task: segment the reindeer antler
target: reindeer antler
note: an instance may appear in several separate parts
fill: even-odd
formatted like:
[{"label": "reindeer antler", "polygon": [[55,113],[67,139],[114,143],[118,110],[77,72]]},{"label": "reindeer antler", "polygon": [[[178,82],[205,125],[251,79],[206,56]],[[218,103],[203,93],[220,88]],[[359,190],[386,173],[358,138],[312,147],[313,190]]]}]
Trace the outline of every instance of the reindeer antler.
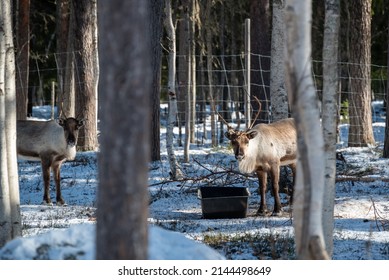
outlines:
[{"label": "reindeer antler", "polygon": [[232,128],[228,123],[221,115],[218,111],[217,113],[219,117],[222,121],[225,125],[226,124],[228,129],[232,129]]},{"label": "reindeer antler", "polygon": [[258,102],[259,106],[258,110],[254,119],[251,124],[248,128],[248,130],[252,129],[252,128],[256,121],[261,111],[261,108],[262,106],[260,101],[255,95],[253,96],[256,101]]}]

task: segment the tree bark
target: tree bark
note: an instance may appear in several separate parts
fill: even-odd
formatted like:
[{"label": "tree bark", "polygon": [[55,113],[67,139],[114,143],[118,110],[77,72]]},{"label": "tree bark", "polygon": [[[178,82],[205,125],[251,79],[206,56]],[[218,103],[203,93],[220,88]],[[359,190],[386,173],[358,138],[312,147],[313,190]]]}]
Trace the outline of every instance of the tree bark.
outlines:
[{"label": "tree bark", "polygon": [[175,29],[173,24],[172,17],[171,0],[165,0],[165,26],[168,38],[169,44],[168,48],[169,50],[169,59],[168,66],[169,70],[168,77],[168,85],[169,105],[168,120],[166,141],[166,145],[171,172],[170,173],[172,179],[177,179],[182,177],[182,173],[174,152],[173,133],[174,126],[176,122],[177,116],[177,97],[175,88],[176,64],[176,40]]},{"label": "tree bark", "polygon": [[99,183],[97,215],[97,241],[96,255],[97,259],[148,259],[148,252],[147,220],[148,216],[148,165],[150,157],[150,134],[148,128],[150,124],[150,100],[152,93],[151,43],[148,36],[144,36],[144,32],[149,29],[149,1],[131,1],[111,0],[109,1],[99,1],[100,31],[101,38],[100,42],[102,71],[100,88],[102,104],[101,119],[101,152],[99,158]]},{"label": "tree bark", "polygon": [[11,2],[9,0],[1,2],[0,7],[0,225],[0,248],[9,240],[16,237],[21,236],[21,226],[20,205],[18,175],[16,145],[16,99],[15,76],[15,59],[12,29]]},{"label": "tree bark", "polygon": [[267,123],[269,122],[270,94],[269,86],[270,88],[271,40],[271,31],[270,27],[271,21],[269,0],[251,0],[250,10],[251,22],[251,53],[252,51],[251,60],[251,105],[253,109],[251,113],[254,117],[259,109],[259,103],[252,97],[255,96],[261,101],[261,111],[256,123],[262,122]]},{"label": "tree bark", "polygon": [[350,122],[348,142],[349,146],[353,147],[358,146],[367,146],[375,143],[372,128],[371,99],[371,90],[370,86],[371,70],[370,71],[371,58],[371,0],[356,0],[349,6],[350,10],[350,48],[349,59],[350,77],[351,81],[350,85],[349,102],[349,116]]},{"label": "tree bark", "polygon": [[336,175],[336,154],[337,132],[338,93],[338,43],[340,19],[340,0],[326,0],[325,5],[325,15],[323,49],[323,94],[322,121],[324,141],[324,154],[326,158],[325,163],[325,183],[326,191],[324,192],[323,219],[323,226],[324,236],[327,252],[330,257],[333,253],[333,240],[334,218],[335,185]]},{"label": "tree bark", "polygon": [[76,88],[76,116],[86,120],[85,124],[80,131],[78,144],[78,148],[85,151],[94,150],[98,147],[97,136],[97,89],[99,72],[98,65],[97,38],[97,7],[96,0],[73,0],[75,28],[75,41],[74,45],[75,51],[75,73],[77,81]]},{"label": "tree bark", "polygon": [[27,116],[28,89],[29,75],[29,67],[30,37],[30,0],[18,0],[18,8],[17,29],[16,45],[17,53],[16,66],[17,64],[16,73],[16,89],[17,115],[17,119],[24,120]]},{"label": "tree bark", "polygon": [[69,4],[69,23],[68,21],[69,29],[67,38],[66,57],[66,64],[65,68],[64,75],[63,95],[59,95],[58,99],[60,106],[60,113],[63,112],[67,116],[75,116],[76,109],[75,108],[75,57],[74,40],[75,42],[74,9],[73,4]]},{"label": "tree bark", "polygon": [[152,77],[153,93],[151,99],[151,116],[152,114],[151,123],[151,161],[158,161],[161,159],[160,150],[160,103],[161,81],[161,73],[162,51],[161,45],[163,21],[163,14],[164,0],[150,0],[149,3],[151,16],[150,27],[151,40],[152,54],[152,71],[153,75]]},{"label": "tree bark", "polygon": [[311,74],[311,1],[286,0],[286,17],[287,51],[286,64],[288,93],[292,106],[293,117],[295,118],[298,138],[298,156],[297,173],[294,193],[293,210],[293,222],[295,230],[296,255],[298,259],[328,259],[323,238],[322,216],[324,184],[323,139],[323,135],[321,127],[316,93]]},{"label": "tree bark", "polygon": [[283,119],[288,118],[289,114],[288,100],[285,83],[284,53],[285,51],[285,27],[284,16],[285,0],[274,0],[273,3],[272,29],[271,44],[271,60],[270,83],[270,97],[272,106],[271,117],[271,121],[277,121]]},{"label": "tree bark", "polygon": [[[56,21],[57,43],[57,54],[56,54],[58,82],[57,97],[57,104],[58,112],[61,113],[64,106],[64,99],[67,99],[66,93],[70,93],[65,90],[66,79],[65,81],[67,67],[67,59],[68,45],[70,25],[70,0],[57,0],[56,13],[57,18]],[[69,116],[74,116],[74,110],[71,114],[67,109],[64,113]]]},{"label": "tree bark", "polygon": [[[387,69],[387,80],[386,99],[386,122],[385,131],[384,144],[383,157],[385,158],[389,158],[389,68],[388,66]],[[388,38],[387,45],[388,43],[388,48],[387,65],[389,66],[389,16],[388,18]]]},{"label": "tree bark", "polygon": [[205,40],[207,55],[206,54],[207,60],[207,67],[206,67],[208,83],[208,89],[210,108],[211,135],[212,146],[215,147],[218,145],[217,134],[216,130],[217,130],[215,114],[216,114],[216,103],[214,90],[213,85],[213,75],[212,73],[213,69],[212,65],[213,61],[213,51],[212,36],[213,38],[212,30],[211,11],[212,5],[212,1],[206,1],[204,14],[205,24]]}]

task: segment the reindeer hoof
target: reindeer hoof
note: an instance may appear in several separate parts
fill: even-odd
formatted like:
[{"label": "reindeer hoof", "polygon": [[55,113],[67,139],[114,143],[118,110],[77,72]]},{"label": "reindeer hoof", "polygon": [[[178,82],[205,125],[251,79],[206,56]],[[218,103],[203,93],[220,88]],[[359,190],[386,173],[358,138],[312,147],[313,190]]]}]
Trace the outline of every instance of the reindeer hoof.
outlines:
[{"label": "reindeer hoof", "polygon": [[281,211],[277,211],[279,212],[274,212],[273,211],[272,216],[278,217],[282,216],[283,212]]},{"label": "reindeer hoof", "polygon": [[257,211],[257,215],[260,216],[267,216],[269,212],[266,210],[262,210],[260,209]]},{"label": "reindeer hoof", "polygon": [[67,206],[66,202],[62,199],[58,200],[57,199],[56,205],[61,206]]},{"label": "reindeer hoof", "polygon": [[50,201],[44,201],[46,200],[42,201],[41,205],[49,206],[53,206],[53,203]]}]

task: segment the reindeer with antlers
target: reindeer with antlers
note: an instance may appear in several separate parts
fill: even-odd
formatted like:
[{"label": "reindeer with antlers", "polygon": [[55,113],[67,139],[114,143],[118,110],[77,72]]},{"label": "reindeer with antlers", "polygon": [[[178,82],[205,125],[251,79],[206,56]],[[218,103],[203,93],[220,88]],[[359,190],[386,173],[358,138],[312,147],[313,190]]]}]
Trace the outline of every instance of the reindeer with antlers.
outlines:
[{"label": "reindeer with antlers", "polygon": [[[294,120],[291,118],[285,119],[269,124],[265,124],[261,123],[253,126],[259,114],[260,108],[255,118],[249,128],[244,131],[239,131],[235,130],[219,115],[221,119],[227,126],[227,131],[225,135],[231,142],[235,157],[238,161],[239,165],[239,170],[244,173],[249,173],[256,172],[259,182],[259,192],[261,196],[260,206],[257,215],[266,215],[268,211],[266,202],[267,180],[268,172],[271,176],[274,199],[274,207],[272,215],[281,216],[281,206],[279,194],[279,188],[280,166],[287,165],[291,167],[293,174],[293,184],[295,181],[297,154],[297,135]],[[261,105],[258,99],[257,102]]]}]

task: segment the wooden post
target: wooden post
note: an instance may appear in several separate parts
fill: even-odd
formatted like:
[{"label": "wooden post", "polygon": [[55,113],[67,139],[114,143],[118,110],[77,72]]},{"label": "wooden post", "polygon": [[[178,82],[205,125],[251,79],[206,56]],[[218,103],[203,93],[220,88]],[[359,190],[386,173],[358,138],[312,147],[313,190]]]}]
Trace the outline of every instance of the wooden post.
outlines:
[{"label": "wooden post", "polygon": [[52,85],[51,98],[51,120],[54,120],[55,116],[55,111],[54,113],[55,105],[55,83],[56,82],[52,81]]},{"label": "wooden post", "polygon": [[250,77],[251,67],[251,50],[250,29],[250,19],[246,19],[245,22],[245,85],[244,90],[245,88],[244,100],[245,116],[245,120],[246,128],[248,128],[251,122],[251,116],[250,95],[251,97],[250,91],[250,87],[251,81]]}]

